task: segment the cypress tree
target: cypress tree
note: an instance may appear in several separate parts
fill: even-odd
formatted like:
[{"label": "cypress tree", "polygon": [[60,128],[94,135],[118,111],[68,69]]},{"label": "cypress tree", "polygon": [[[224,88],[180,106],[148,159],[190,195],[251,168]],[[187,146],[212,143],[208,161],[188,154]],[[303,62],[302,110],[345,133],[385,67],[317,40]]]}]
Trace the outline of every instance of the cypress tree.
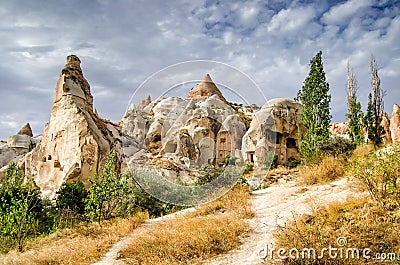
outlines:
[{"label": "cypress tree", "polygon": [[313,156],[316,152],[318,146],[327,140],[330,136],[329,126],[331,119],[330,107],[331,97],[329,93],[329,84],[326,80],[325,72],[323,67],[322,56],[322,51],[319,51],[316,55],[310,62],[310,70],[308,75],[305,80],[301,90],[298,91],[296,100],[302,104],[303,108],[301,121],[305,128],[300,145],[299,151],[305,158]]}]

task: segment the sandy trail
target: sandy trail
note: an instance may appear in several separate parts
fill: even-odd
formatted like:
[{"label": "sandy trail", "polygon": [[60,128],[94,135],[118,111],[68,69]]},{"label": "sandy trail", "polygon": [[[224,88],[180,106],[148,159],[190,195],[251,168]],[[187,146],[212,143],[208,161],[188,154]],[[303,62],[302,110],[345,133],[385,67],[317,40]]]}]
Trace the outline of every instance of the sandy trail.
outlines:
[{"label": "sandy trail", "polygon": [[251,199],[252,207],[255,213],[255,217],[249,221],[249,225],[252,231],[249,237],[243,239],[243,244],[238,248],[204,263],[208,265],[236,264],[245,265],[268,264],[272,261],[270,256],[264,260],[262,259],[265,253],[260,250],[266,249],[267,244],[270,250],[274,245],[273,234],[276,229],[285,225],[288,221],[293,220],[294,216],[301,214],[311,213],[314,208],[334,202],[344,201],[347,197],[359,194],[355,190],[351,188],[351,183],[346,179],[341,179],[325,185],[304,187],[296,186],[294,181],[278,184],[270,187],[266,189],[253,192]]},{"label": "sandy trail", "polygon": [[[255,214],[254,218],[248,221],[251,231],[250,235],[242,240],[242,245],[238,248],[227,253],[216,257],[203,263],[209,265],[227,265],[235,264],[246,265],[267,264],[270,260],[263,260],[261,251],[268,243],[268,247],[274,246],[273,235],[275,230],[294,218],[295,215],[310,213],[319,206],[328,204],[334,202],[344,201],[350,196],[361,194],[351,188],[351,182],[344,178],[325,185],[303,187],[298,185],[293,181],[276,184],[268,188],[253,192],[251,198],[252,208]],[[99,265],[126,264],[122,261],[117,259],[119,251],[123,250],[127,246],[133,241],[135,237],[152,229],[154,225],[175,217],[177,215],[181,215],[189,211],[195,211],[194,207],[173,214],[158,218],[148,220],[140,227],[115,244],[101,260],[93,265]]]},{"label": "sandy trail", "polygon": [[101,260],[91,265],[121,265],[126,263],[121,260],[117,260],[119,252],[129,245],[135,238],[141,234],[145,233],[154,228],[154,226],[179,215],[182,215],[186,213],[195,211],[195,208],[190,208],[171,214],[156,218],[147,220],[138,228],[134,230],[129,234],[113,245],[109,250],[102,258]]}]

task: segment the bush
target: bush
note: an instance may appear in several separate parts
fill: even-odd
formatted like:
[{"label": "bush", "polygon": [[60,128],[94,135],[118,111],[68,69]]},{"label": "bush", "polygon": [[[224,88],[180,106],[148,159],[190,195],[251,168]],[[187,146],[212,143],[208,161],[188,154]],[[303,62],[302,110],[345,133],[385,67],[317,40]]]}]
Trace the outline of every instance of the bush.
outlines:
[{"label": "bush", "polygon": [[56,201],[56,205],[57,209],[62,210],[70,210],[79,214],[84,214],[85,208],[85,201],[87,200],[88,194],[87,190],[85,188],[83,183],[79,180],[76,180],[70,183],[63,183],[60,188],[57,192],[58,196]]},{"label": "bush", "polygon": [[226,167],[218,167],[210,165],[209,165],[202,168],[199,176],[196,182],[196,185],[202,185],[210,182],[214,180],[220,176],[223,172],[225,168]]},{"label": "bush", "polygon": [[286,167],[291,168],[289,169],[294,168],[300,165],[301,164],[301,160],[295,157],[290,157],[288,160],[287,164],[286,162]]},{"label": "bush", "polygon": [[332,156],[338,158],[346,158],[350,156],[357,146],[356,144],[352,142],[348,139],[338,136],[334,136],[324,140],[320,142],[320,144],[315,148],[314,152],[309,152],[307,156],[302,157],[304,163],[308,165],[320,163],[324,157],[328,156]]},{"label": "bush", "polygon": [[254,163],[252,162],[247,162],[244,168],[243,175],[244,173],[244,175],[249,173],[249,172],[253,171],[254,167]]},{"label": "bush", "polygon": [[123,196],[122,192],[124,188],[123,184],[119,180],[119,176],[114,168],[115,162],[115,157],[116,155],[114,151],[108,158],[103,170],[101,177],[95,171],[94,178],[90,180],[91,184],[92,184],[89,190],[89,194],[88,198],[86,202],[85,210],[89,215],[92,219],[97,220],[100,224],[101,218],[106,220],[111,218],[115,216],[115,210],[117,206],[119,199]]},{"label": "bush", "polygon": [[373,152],[363,157],[359,157],[354,160],[353,164],[349,166],[349,172],[355,177],[364,183],[370,194],[382,207],[386,208],[399,207],[400,205],[400,144],[396,144],[385,148],[377,152]]},{"label": "bush", "polygon": [[40,197],[40,192],[28,178],[24,185],[24,177],[19,168],[15,163],[11,163],[6,171],[4,179],[0,178],[0,234],[2,245],[1,251],[7,251],[12,247],[17,246],[19,251],[22,251],[24,241],[28,238],[42,232],[38,230],[38,225],[39,221],[43,215],[43,208],[42,201]]},{"label": "bush", "polygon": [[147,212],[150,217],[157,217],[177,211],[183,209],[184,207],[177,206],[162,202],[145,192],[137,183],[130,173],[131,172],[124,172],[120,177],[120,181],[123,185],[124,188],[122,192],[123,196],[120,197],[117,205],[115,209],[115,215],[121,217],[127,217],[132,216],[139,212]]},{"label": "bush", "polygon": [[334,137],[329,138],[321,143],[322,144],[317,147],[317,152],[321,153],[322,154],[337,157],[342,155],[347,156],[351,154],[354,149],[355,151],[356,145],[356,144],[352,142],[348,139],[338,136],[334,136]]}]

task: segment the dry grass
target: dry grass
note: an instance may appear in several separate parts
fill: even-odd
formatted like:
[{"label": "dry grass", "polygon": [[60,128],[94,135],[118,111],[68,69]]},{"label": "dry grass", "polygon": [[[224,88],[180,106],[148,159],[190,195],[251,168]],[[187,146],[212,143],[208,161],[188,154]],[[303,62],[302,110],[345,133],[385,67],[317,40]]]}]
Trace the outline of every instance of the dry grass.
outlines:
[{"label": "dry grass", "polygon": [[[288,249],[295,248],[301,251],[303,248],[312,248],[316,250],[317,255],[320,255],[323,248],[340,248],[337,242],[338,237],[343,237],[347,239],[347,244],[341,248],[346,252],[349,248],[354,248],[360,250],[360,259],[346,258],[345,252],[342,259],[329,259],[329,254],[325,252],[324,259],[300,259],[287,259],[285,264],[381,264],[385,263],[390,264],[400,264],[400,207],[395,205],[391,207],[382,207],[382,205],[370,197],[365,198],[350,199],[346,202],[340,203],[335,203],[316,210],[310,215],[297,216],[294,221],[288,224],[275,235],[277,245],[275,249],[282,248]],[[365,160],[373,149],[371,146],[361,146],[356,149],[353,154],[348,160],[349,166],[352,166],[358,159]],[[395,253],[397,256],[397,260],[367,260],[362,257],[362,251],[366,248],[372,249],[370,256],[373,257],[378,253]],[[370,173],[382,164],[372,164],[372,169],[367,167],[361,168],[361,172]],[[383,161],[384,164],[389,162],[390,168],[395,167],[399,160],[388,162]],[[330,172],[335,162],[329,159],[329,168],[325,171]],[[384,175],[388,178],[393,171],[386,170]],[[313,170],[317,171],[320,168],[315,167],[309,170],[311,175]]]},{"label": "dry grass", "polygon": [[370,144],[365,144],[359,146],[354,150],[352,154],[348,159],[348,164],[353,164],[356,159],[367,157],[374,149],[374,146]]},{"label": "dry grass", "polygon": [[120,259],[130,264],[198,264],[207,259],[218,254],[224,253],[240,245],[240,237],[245,235],[248,230],[246,219],[253,217],[248,201],[250,195],[248,188],[240,185],[236,187],[221,198],[208,204],[202,206],[194,212],[165,222],[156,226],[152,230],[145,234],[138,236],[133,243],[120,253]]},{"label": "dry grass", "polygon": [[297,168],[290,168],[279,165],[277,165],[279,166],[273,169],[269,170],[267,175],[271,176],[272,175],[278,175],[293,174],[297,173],[299,169]]},{"label": "dry grass", "polygon": [[117,218],[111,221],[105,221],[101,223],[101,227],[98,223],[83,224],[76,228],[72,229],[66,229],[60,230],[53,234],[47,237],[33,240],[27,243],[26,251],[21,253],[16,251],[10,251],[8,254],[0,256],[0,264],[19,264],[27,265],[34,264],[38,265],[45,264],[90,264],[98,259],[105,254],[111,245],[140,225],[148,217],[148,213],[140,213],[129,219],[123,219]]},{"label": "dry grass", "polygon": [[[304,215],[288,225],[276,234],[277,249],[282,247],[288,250],[294,248],[301,250],[305,248],[314,248],[319,256],[322,249],[331,246],[335,248],[340,248],[337,243],[338,237],[346,237],[347,243],[342,249],[353,248],[358,248],[361,252],[364,248],[368,248],[372,249],[371,257],[376,253],[394,253],[399,254],[400,246],[400,210],[385,211],[368,198],[353,200],[342,203],[333,204],[318,210],[311,215]],[[365,264],[367,260],[362,258],[362,253],[360,259],[330,259],[327,252],[324,259],[311,260],[307,259],[299,260],[287,260],[287,264]],[[381,264],[385,261],[380,261],[376,264]]]},{"label": "dry grass", "polygon": [[344,170],[345,166],[345,162],[343,159],[331,156],[327,156],[322,159],[321,163],[308,165],[300,169],[300,176],[297,182],[301,185],[310,185],[326,183],[337,179],[344,176],[345,172]]}]

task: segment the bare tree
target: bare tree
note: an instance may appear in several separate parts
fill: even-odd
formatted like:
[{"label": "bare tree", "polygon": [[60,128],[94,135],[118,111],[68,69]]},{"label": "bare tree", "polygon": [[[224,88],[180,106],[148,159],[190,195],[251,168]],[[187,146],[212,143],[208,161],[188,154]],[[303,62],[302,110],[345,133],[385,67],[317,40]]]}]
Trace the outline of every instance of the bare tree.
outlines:
[{"label": "bare tree", "polygon": [[347,68],[347,75],[348,75],[346,91],[347,93],[347,99],[348,111],[346,115],[348,122],[348,129],[347,131],[349,135],[352,142],[357,144],[361,144],[364,140],[362,128],[362,118],[361,105],[358,101],[357,96],[358,86],[356,77],[353,70],[350,66],[350,64],[348,61]]},{"label": "bare tree", "polygon": [[371,71],[371,75],[372,95],[370,92],[368,106],[366,118],[366,123],[368,131],[368,138],[373,141],[376,146],[382,144],[382,136],[384,132],[381,124],[383,116],[383,109],[384,105],[383,98],[385,95],[384,91],[380,88],[380,79],[378,75],[378,66],[375,58],[372,54],[371,57],[370,65]]}]

